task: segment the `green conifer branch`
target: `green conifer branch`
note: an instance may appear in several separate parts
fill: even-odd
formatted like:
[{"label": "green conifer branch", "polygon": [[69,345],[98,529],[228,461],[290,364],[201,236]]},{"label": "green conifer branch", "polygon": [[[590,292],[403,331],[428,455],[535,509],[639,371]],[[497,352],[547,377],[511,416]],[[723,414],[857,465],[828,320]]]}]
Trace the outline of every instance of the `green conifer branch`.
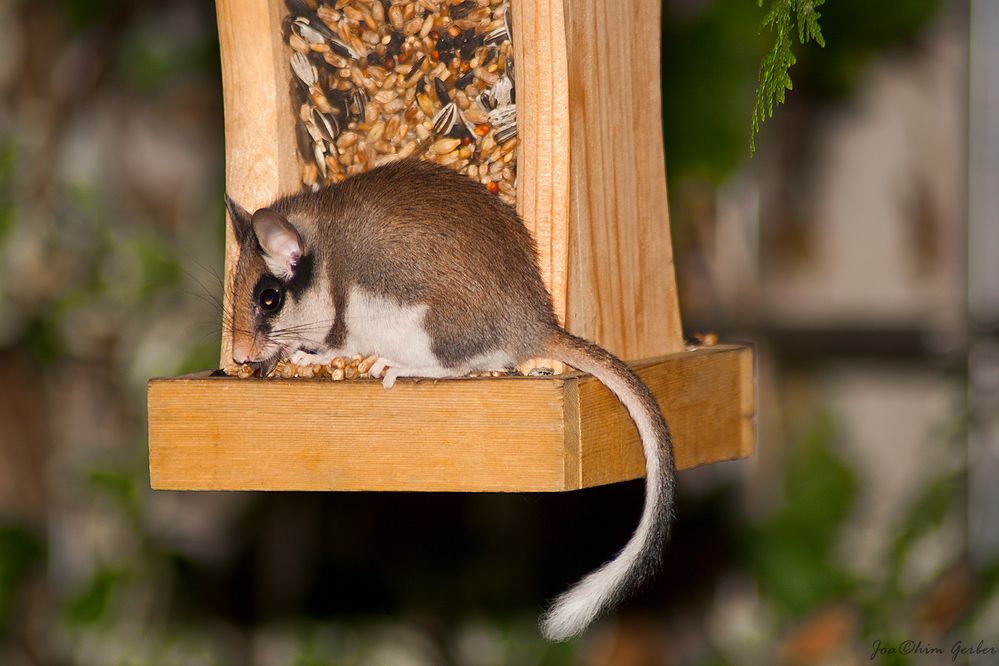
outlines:
[{"label": "green conifer branch", "polygon": [[[773,45],[763,58],[759,71],[757,92],[753,110],[750,143],[750,154],[755,153],[755,136],[760,132],[762,123],[773,115],[775,106],[785,102],[785,92],[793,89],[789,71],[797,61],[791,49],[796,25],[799,42],[803,44],[813,41],[823,48],[825,44],[819,24],[820,14],[817,10],[826,0],[772,0],[761,27],[770,29],[774,35]],[[763,7],[763,0],[758,0],[759,6]]]}]

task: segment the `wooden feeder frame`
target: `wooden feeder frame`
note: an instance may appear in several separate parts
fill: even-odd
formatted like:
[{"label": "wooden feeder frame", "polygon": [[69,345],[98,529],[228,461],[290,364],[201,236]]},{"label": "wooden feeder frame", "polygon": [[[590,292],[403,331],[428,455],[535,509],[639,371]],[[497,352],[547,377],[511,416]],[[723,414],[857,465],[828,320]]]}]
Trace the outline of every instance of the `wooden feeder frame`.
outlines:
[{"label": "wooden feeder frame", "polygon": [[[517,209],[536,239],[541,270],[558,315],[571,332],[592,339],[632,364],[660,401],[672,429],[679,468],[750,456],[755,444],[755,393],[752,349],[723,344],[688,350],[682,338],[668,221],[659,90],[659,0],[511,0],[518,105]],[[402,379],[388,392],[375,380],[248,380],[203,374],[150,381],[148,395],[151,485],[157,489],[515,491],[569,490],[640,477],[645,472],[635,425],[613,395],[593,378],[576,373],[537,378]],[[217,0],[225,111],[227,192],[251,211],[301,187],[289,90],[289,53],[280,33],[285,6],[277,0]],[[231,279],[239,248],[227,228],[226,281]],[[230,340],[222,337],[221,366],[231,357]]]}]

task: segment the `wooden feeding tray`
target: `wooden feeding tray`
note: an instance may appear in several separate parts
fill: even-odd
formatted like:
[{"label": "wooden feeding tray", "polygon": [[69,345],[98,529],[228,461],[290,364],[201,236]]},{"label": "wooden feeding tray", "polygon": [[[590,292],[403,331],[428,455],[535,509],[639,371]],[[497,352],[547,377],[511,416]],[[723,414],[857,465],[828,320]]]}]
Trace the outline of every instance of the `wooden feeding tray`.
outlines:
[{"label": "wooden feeding tray", "polygon": [[[516,151],[501,194],[512,200],[536,240],[541,270],[558,315],[569,331],[593,340],[632,364],[659,400],[672,429],[679,468],[750,456],[756,439],[753,355],[750,347],[723,345],[688,349],[682,338],[670,241],[660,118],[658,0],[607,3],[600,0],[509,0],[511,43],[495,46],[515,83]],[[200,374],[150,381],[148,395],[151,484],[156,489],[515,491],[569,490],[640,477],[645,471],[636,429],[622,406],[598,381],[568,370],[553,376],[400,381],[387,392],[374,380],[241,379]],[[288,36],[298,35],[284,4],[269,0],[217,0],[224,91],[228,192],[251,211],[301,187],[317,174],[304,151],[300,123],[317,93],[296,94]],[[358,14],[324,13],[325,35],[340,35],[352,58],[333,57],[299,39],[295,45],[323,70],[323,56],[330,65],[329,84],[343,86],[345,100],[353,99],[347,78],[368,86],[367,100],[377,91],[367,74],[412,71],[424,45],[456,21],[440,18],[430,31],[413,29],[427,19],[410,8],[402,30],[386,23],[383,40],[357,41],[371,18],[392,22],[368,0],[357,0]],[[473,46],[450,64],[457,75],[458,61],[485,47],[475,31],[495,29],[498,0],[490,0],[492,15],[464,2],[454,13]],[[336,151],[337,136],[313,137],[327,158],[326,178],[356,162],[371,167],[367,153]],[[335,123],[338,131],[368,132],[369,124],[346,100]],[[239,250],[229,230],[226,245],[226,282],[230,281]],[[435,58],[412,76],[447,79]],[[483,73],[467,91],[478,97],[497,77]],[[434,115],[447,100],[461,97],[455,88],[436,95]],[[397,31],[406,51],[386,53]],[[430,115],[412,111],[410,120],[431,127]],[[223,339],[221,365],[229,365],[231,340]],[[459,2],[439,0],[444,15]],[[476,157],[453,162],[463,171]],[[379,143],[371,152],[397,150]],[[492,62],[495,52],[472,63]],[[470,173],[489,179],[485,169]]]},{"label": "wooden feeding tray", "polygon": [[[645,473],[642,452],[634,425],[615,397],[594,378],[576,373],[551,378],[515,377],[438,380],[401,380],[387,392],[376,379],[333,382],[321,379],[267,380],[209,377],[205,374],[150,382],[149,394],[150,464],[154,489],[243,490],[562,491],[641,477]],[[752,354],[747,348],[722,345],[635,364],[638,374],[662,400],[675,437],[677,465],[681,468],[747,456],[753,452],[753,425]]]}]

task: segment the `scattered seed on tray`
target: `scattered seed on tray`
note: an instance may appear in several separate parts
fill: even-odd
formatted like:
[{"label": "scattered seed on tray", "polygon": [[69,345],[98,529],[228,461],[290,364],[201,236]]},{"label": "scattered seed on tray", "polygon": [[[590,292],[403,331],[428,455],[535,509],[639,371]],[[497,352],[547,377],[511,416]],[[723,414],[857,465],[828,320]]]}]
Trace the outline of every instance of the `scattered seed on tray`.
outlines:
[{"label": "scattered seed on tray", "polygon": [[[328,378],[336,381],[367,376],[378,356],[364,357],[357,355],[352,357],[336,357],[329,364],[297,365],[286,360],[279,360],[267,374],[267,378]],[[221,368],[226,375],[247,378],[260,375],[258,368],[252,364],[239,364]]]},{"label": "scattered seed on tray", "polygon": [[[322,378],[338,381],[370,377],[370,371],[378,357],[373,356],[364,357],[358,355],[351,357],[336,357],[329,364],[297,365],[285,360],[279,360],[267,374],[266,378]],[[252,364],[238,364],[221,368],[222,373],[227,376],[243,378],[259,377],[259,369]],[[520,376],[514,368],[504,371],[495,370],[469,373],[468,377],[487,377]]]}]

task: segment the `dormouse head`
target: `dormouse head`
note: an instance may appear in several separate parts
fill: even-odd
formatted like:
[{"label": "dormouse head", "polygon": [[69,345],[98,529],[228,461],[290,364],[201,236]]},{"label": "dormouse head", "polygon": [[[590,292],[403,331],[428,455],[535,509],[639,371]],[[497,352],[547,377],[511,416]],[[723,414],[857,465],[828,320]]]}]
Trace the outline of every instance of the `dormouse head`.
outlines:
[{"label": "dormouse head", "polygon": [[303,348],[316,333],[311,321],[317,315],[303,308],[302,303],[305,292],[312,287],[314,260],[297,228],[285,217],[271,208],[262,208],[251,214],[226,194],[226,205],[240,251],[235,273],[230,313],[226,319],[232,334],[233,360],[238,363],[276,361],[279,356]]}]

